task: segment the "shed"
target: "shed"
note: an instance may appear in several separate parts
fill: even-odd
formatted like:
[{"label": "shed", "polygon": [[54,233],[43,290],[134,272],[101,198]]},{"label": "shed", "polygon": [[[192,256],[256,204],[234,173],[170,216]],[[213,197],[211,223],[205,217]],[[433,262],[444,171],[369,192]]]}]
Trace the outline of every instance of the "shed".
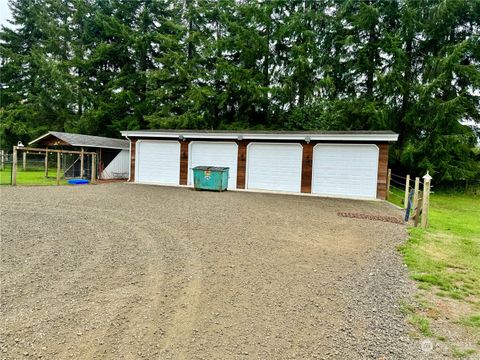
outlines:
[{"label": "shed", "polygon": [[[31,141],[29,145],[41,146],[49,148],[55,147],[66,148],[72,148],[97,153],[97,173],[100,179],[128,178],[129,168],[129,141],[124,139],[120,139],[87,135],[61,132],[57,132],[51,131]],[[78,156],[70,160],[71,164],[66,168],[65,177],[88,176],[88,174],[80,174],[80,159]],[[88,163],[91,157],[85,157],[84,172],[89,172],[92,166]]]},{"label": "shed", "polygon": [[129,181],[148,184],[193,186],[192,168],[196,166],[210,166],[229,167],[229,189],[238,189],[295,193],[304,193],[325,196],[372,199],[385,199],[386,195],[388,152],[389,143],[397,141],[398,135],[390,131],[349,131],[343,132],[223,131],[173,130],[140,130],[122,132],[131,142]]}]

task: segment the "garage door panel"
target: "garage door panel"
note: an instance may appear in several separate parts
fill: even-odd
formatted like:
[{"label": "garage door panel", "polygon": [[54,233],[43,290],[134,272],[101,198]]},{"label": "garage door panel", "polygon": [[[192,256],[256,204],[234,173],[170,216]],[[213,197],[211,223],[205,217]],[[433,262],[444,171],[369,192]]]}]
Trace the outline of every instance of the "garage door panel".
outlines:
[{"label": "garage door panel", "polygon": [[369,144],[361,145],[327,145],[321,144],[315,146],[314,153],[312,183],[312,193],[327,195],[345,196],[375,198],[376,196],[378,165],[378,147]]},{"label": "garage door panel", "polygon": [[247,163],[247,188],[252,189],[281,191],[296,192],[300,192],[301,188],[302,154],[302,148],[300,144],[279,144],[252,143],[248,146],[247,153],[248,160]]},{"label": "garage door panel", "polygon": [[137,141],[136,157],[136,176],[137,182],[165,184],[168,185],[179,185],[180,163],[180,145],[178,141]]},{"label": "garage door panel", "polygon": [[228,189],[236,189],[237,173],[238,145],[234,142],[207,142],[193,141],[190,143],[189,154],[189,170],[188,181],[189,185],[193,185],[193,170],[190,170],[197,166],[206,166],[229,167]]}]

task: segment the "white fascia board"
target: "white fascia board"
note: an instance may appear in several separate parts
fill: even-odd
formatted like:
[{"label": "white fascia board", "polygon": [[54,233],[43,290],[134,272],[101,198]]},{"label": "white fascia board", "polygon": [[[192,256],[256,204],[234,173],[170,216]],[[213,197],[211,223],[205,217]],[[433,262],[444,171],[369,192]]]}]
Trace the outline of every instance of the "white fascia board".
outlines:
[{"label": "white fascia board", "polygon": [[98,148],[114,149],[121,150],[127,150],[130,148],[128,147],[118,147],[94,145],[78,144],[76,144],[72,143],[71,146],[80,147]]},{"label": "white fascia board", "polygon": [[177,139],[181,137],[184,139],[229,139],[236,140],[240,138],[246,140],[274,140],[305,141],[307,137],[311,140],[320,141],[397,141],[398,137],[398,134],[353,134],[313,134],[309,133],[289,134],[281,134],[275,133],[269,134],[265,133],[261,134],[253,133],[186,133],[179,132],[177,133],[167,132],[157,132],[126,131],[121,132],[122,136],[129,137],[168,138]]}]

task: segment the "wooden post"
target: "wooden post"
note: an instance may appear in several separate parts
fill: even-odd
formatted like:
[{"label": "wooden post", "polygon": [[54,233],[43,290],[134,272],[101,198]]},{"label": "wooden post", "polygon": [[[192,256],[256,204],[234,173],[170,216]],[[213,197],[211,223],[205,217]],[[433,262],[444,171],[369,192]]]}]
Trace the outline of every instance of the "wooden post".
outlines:
[{"label": "wooden post", "polygon": [[46,151],[45,154],[45,162],[44,160],[45,166],[44,164],[45,168],[45,178],[48,178],[48,151]]},{"label": "wooden post", "polygon": [[405,188],[404,203],[404,209],[407,209],[408,205],[410,189],[410,175],[407,175],[406,178]]},{"label": "wooden post", "polygon": [[431,182],[432,177],[429,174],[427,170],[427,175],[423,176],[424,182],[423,190],[422,211],[422,227],[427,229],[428,225],[429,202],[429,201]]},{"label": "wooden post", "polygon": [[60,183],[60,179],[61,161],[61,153],[59,152],[57,152],[57,169],[56,180],[56,184],[59,185]]},{"label": "wooden post", "polygon": [[26,171],[26,158],[27,152],[25,151],[22,152],[23,160],[23,167],[22,165],[23,171]]},{"label": "wooden post", "polygon": [[386,200],[389,200],[390,194],[389,195],[390,191],[391,174],[391,169],[388,169],[387,176],[386,193]]},{"label": "wooden post", "polygon": [[419,194],[419,184],[420,182],[419,177],[416,177],[415,180],[414,194],[413,201],[413,206],[414,218],[419,216],[418,206]]},{"label": "wooden post", "polygon": [[95,183],[96,175],[96,155],[92,154],[91,157],[92,155],[91,174],[91,184],[93,184]]},{"label": "wooden post", "polygon": [[13,147],[12,164],[12,186],[16,186],[17,170],[17,147],[15,146]]},{"label": "wooden post", "polygon": [[84,172],[84,149],[82,146],[81,150],[80,159],[80,178],[83,178]]},{"label": "wooden post", "polygon": [[0,167],[1,165],[0,170],[2,170],[3,172],[4,168],[4,151],[2,150],[0,150],[0,156],[1,160],[0,161],[1,164]]}]

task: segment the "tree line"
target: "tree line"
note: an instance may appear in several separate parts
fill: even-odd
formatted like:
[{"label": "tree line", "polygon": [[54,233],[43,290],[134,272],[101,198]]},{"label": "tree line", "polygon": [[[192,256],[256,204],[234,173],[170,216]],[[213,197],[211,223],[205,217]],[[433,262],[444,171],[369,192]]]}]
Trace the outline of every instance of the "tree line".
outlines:
[{"label": "tree line", "polygon": [[95,0],[11,0],[12,25],[2,27],[0,34],[1,86],[0,108],[2,147],[9,148],[19,140],[27,141],[50,130],[118,137],[120,130],[151,128],[314,130],[393,130],[401,135],[389,154],[392,167],[418,175],[428,169],[437,180],[445,182],[478,176],[480,169],[478,153],[475,149],[480,121],[480,0]]}]

